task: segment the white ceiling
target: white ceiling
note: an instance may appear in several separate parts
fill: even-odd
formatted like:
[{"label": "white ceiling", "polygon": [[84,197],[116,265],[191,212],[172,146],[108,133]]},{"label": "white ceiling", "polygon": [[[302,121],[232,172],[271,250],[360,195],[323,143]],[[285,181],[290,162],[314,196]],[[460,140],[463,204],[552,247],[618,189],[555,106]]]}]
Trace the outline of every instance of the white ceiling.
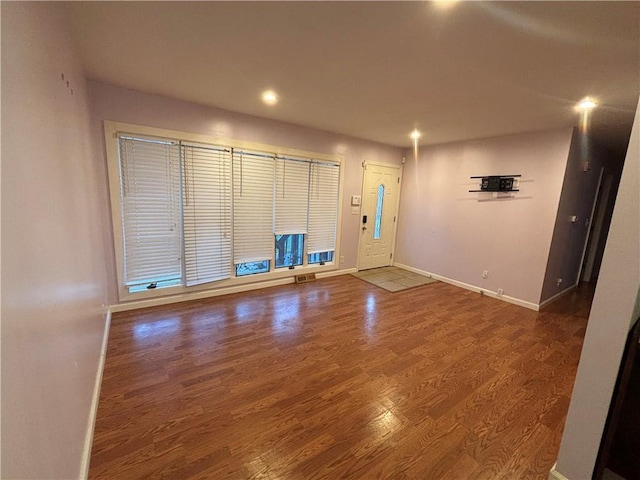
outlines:
[{"label": "white ceiling", "polygon": [[[576,125],[578,119],[572,105],[588,94],[599,99],[599,106],[593,113],[593,128],[616,147],[628,138],[640,90],[640,2],[540,2],[460,2],[446,9],[428,2],[235,2],[72,2],[68,5],[73,35],[88,77],[115,85],[400,146],[410,146],[409,132],[415,128],[423,132],[422,145]],[[260,102],[260,92],[267,87],[276,90],[282,100],[273,108]]]}]

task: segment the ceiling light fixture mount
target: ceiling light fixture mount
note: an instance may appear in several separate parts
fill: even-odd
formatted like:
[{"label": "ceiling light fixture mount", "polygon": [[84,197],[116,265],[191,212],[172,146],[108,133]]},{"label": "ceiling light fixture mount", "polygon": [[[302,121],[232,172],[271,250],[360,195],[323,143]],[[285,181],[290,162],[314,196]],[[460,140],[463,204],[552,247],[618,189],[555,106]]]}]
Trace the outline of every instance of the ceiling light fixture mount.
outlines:
[{"label": "ceiling light fixture mount", "polygon": [[413,143],[413,147],[414,161],[416,161],[417,163],[418,157],[418,141],[421,136],[421,132],[416,129],[414,129],[410,134],[411,139],[412,137]]},{"label": "ceiling light fixture mount", "polygon": [[592,109],[596,107],[598,104],[596,100],[590,97],[586,97],[580,101],[576,106],[576,108],[580,111],[587,111]]},{"label": "ceiling light fixture mount", "polygon": [[266,90],[262,93],[261,97],[263,102],[268,105],[275,105],[278,101],[279,99],[277,93],[272,90]]}]

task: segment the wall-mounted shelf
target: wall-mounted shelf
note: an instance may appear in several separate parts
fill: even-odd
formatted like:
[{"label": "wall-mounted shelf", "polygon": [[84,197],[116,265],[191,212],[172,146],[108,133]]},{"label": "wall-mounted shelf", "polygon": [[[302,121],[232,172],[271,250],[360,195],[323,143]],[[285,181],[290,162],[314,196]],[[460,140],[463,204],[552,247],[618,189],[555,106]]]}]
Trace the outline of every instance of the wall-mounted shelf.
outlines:
[{"label": "wall-mounted shelf", "polygon": [[494,175],[492,176],[472,176],[471,179],[481,179],[480,189],[476,190],[469,190],[470,193],[481,192],[517,192],[520,190],[514,187],[515,179],[521,177],[521,175]]}]

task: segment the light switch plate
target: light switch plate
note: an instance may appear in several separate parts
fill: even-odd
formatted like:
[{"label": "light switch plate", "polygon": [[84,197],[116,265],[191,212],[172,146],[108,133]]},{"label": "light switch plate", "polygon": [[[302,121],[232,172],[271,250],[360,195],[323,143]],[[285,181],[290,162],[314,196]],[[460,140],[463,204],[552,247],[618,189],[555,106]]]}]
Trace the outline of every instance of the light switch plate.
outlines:
[{"label": "light switch plate", "polygon": [[361,196],[359,195],[352,195],[351,200],[351,205],[354,206],[359,206],[361,203]]}]

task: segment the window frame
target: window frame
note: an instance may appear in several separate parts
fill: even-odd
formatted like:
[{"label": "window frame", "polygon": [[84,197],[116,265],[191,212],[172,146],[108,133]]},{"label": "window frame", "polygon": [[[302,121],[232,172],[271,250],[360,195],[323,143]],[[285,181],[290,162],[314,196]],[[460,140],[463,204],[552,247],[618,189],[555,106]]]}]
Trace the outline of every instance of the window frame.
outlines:
[{"label": "window frame", "polygon": [[[118,298],[120,302],[159,298],[175,295],[186,295],[193,292],[203,292],[264,282],[292,279],[294,275],[305,273],[318,273],[339,270],[342,217],[342,207],[345,165],[343,155],[323,154],[284,147],[192,133],[105,120],[104,125],[105,144],[110,198],[114,253],[115,257]],[[336,232],[336,247],[332,262],[328,262],[323,265],[307,263],[306,246],[303,255],[303,264],[292,269],[275,269],[275,261],[271,262],[270,272],[235,277],[235,266],[232,259],[231,267],[233,276],[228,279],[188,287],[184,285],[164,287],[140,292],[130,292],[124,284],[124,253],[122,220],[122,211],[120,201],[120,175],[118,135],[138,136],[166,140],[201,143],[219,147],[262,151],[278,155],[304,158],[333,163],[339,166],[340,172],[338,191],[338,206]],[[273,247],[275,250],[275,234]]]}]

